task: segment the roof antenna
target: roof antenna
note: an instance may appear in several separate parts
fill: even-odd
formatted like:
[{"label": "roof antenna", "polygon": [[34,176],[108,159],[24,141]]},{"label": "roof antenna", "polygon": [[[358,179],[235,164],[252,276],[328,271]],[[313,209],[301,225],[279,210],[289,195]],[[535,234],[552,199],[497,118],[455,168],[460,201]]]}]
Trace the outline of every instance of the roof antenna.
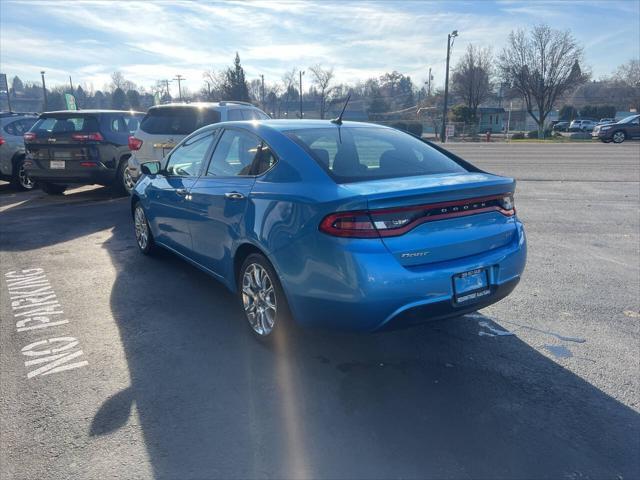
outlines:
[{"label": "roof antenna", "polygon": [[337,118],[331,120],[331,122],[335,124],[340,125],[342,124],[342,118],[344,114],[346,108],[349,102],[351,95],[351,93],[349,93],[346,100],[342,110],[340,114]]}]

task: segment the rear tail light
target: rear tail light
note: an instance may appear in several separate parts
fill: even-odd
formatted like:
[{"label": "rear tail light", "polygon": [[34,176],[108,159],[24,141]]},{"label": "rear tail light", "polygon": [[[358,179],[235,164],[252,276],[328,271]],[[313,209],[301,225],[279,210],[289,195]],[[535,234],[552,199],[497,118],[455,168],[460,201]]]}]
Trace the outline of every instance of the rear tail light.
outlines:
[{"label": "rear tail light", "polygon": [[4,144],[5,142],[6,144],[6,142],[2,136],[0,136],[0,146]]},{"label": "rear tail light", "polygon": [[333,213],[323,219],[319,227],[320,231],[333,236],[356,238],[370,238],[399,236],[411,230],[422,223],[456,217],[496,211],[506,216],[513,216],[515,212],[513,194],[509,193],[503,195],[440,203],[390,209]]},{"label": "rear tail light", "polygon": [[140,149],[144,141],[133,136],[129,136],[128,140],[128,144],[129,150],[134,151],[136,151]]},{"label": "rear tail light", "polygon": [[95,162],[80,162],[80,166],[83,167],[93,167],[97,165]]},{"label": "rear tail light", "polygon": [[23,134],[23,138],[25,142],[28,141],[32,141],[36,139],[36,134],[32,132],[28,132]]},{"label": "rear tail light", "polygon": [[95,133],[75,133],[71,135],[72,140],[81,141],[103,141],[104,137],[98,132],[93,132]]}]

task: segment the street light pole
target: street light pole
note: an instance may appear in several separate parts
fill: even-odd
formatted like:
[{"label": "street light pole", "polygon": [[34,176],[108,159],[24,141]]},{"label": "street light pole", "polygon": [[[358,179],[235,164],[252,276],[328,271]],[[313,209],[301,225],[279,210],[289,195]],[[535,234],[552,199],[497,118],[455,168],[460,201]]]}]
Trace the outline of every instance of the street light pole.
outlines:
[{"label": "street light pole", "polygon": [[261,105],[264,111],[265,107],[265,94],[264,75],[262,74],[260,75],[261,79]]},{"label": "street light pole", "polygon": [[305,73],[305,71],[300,71],[299,74],[299,106],[300,110],[299,114],[301,120],[303,117],[303,111],[302,100],[303,102],[302,95],[302,77]]},{"label": "street light pole", "polygon": [[48,104],[47,94],[45,80],[44,74],[45,76],[45,71],[41,71],[42,83],[44,102],[43,107],[43,111],[47,112]]},{"label": "street light pole", "polygon": [[446,142],[446,126],[447,112],[448,92],[449,70],[450,56],[450,52],[452,44],[452,40],[459,35],[456,29],[452,33],[448,34],[447,47],[446,67],[445,80],[444,102],[443,109],[443,114],[441,136],[441,141],[442,143]]}]

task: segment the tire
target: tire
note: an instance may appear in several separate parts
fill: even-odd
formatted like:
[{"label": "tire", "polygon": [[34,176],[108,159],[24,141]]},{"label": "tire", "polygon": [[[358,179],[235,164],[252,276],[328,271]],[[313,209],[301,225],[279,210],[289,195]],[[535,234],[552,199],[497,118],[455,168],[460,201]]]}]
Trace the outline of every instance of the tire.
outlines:
[{"label": "tire", "polygon": [[263,254],[255,253],[249,255],[244,261],[238,273],[237,282],[239,302],[249,329],[258,340],[271,343],[278,336],[282,335],[292,327],[291,314],[282,286],[275,270],[267,258]]},{"label": "tire", "polygon": [[18,190],[25,191],[29,191],[34,189],[35,185],[35,181],[30,178],[26,172],[24,168],[24,156],[18,158],[15,162],[13,172],[13,176],[11,182],[14,188]]},{"label": "tire", "polygon": [[625,132],[620,130],[620,131],[613,132],[612,137],[611,136],[613,143],[617,144],[622,143],[626,140],[626,134]]},{"label": "tire", "polygon": [[141,253],[145,255],[152,255],[156,252],[158,247],[155,243],[145,212],[140,202],[137,202],[134,207],[133,217],[134,225],[134,232],[136,239],[136,243]]},{"label": "tire", "polygon": [[50,195],[62,195],[68,187],[66,185],[54,184],[55,183],[44,182],[41,186],[42,190],[46,193]]},{"label": "tire", "polygon": [[128,168],[128,159],[126,158],[121,160],[118,167],[115,181],[113,185],[113,188],[116,193],[120,195],[130,195],[135,185],[129,173]]}]

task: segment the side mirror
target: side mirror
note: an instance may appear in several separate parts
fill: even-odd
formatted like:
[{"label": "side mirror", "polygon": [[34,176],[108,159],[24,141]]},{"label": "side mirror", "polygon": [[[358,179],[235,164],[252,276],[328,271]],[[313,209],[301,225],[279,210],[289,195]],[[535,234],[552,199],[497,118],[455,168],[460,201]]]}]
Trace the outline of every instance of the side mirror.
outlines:
[{"label": "side mirror", "polygon": [[155,175],[159,173],[161,169],[161,165],[160,162],[149,162],[141,164],[141,170],[142,174],[149,175]]}]

